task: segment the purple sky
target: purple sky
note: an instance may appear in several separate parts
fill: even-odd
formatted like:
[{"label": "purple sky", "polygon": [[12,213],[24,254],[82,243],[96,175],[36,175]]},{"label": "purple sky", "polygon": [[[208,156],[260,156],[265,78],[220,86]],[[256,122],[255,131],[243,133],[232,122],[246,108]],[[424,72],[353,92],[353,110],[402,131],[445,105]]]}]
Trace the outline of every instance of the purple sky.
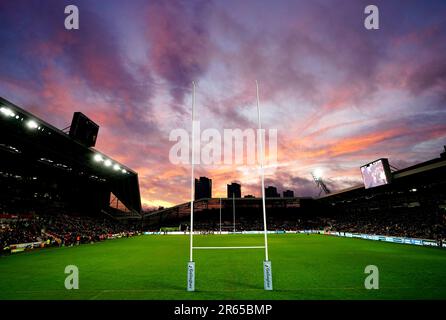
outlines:
[{"label": "purple sky", "polygon": [[[321,167],[330,187],[337,190],[361,182],[359,167],[377,158],[388,157],[394,166],[403,167],[438,156],[446,140],[446,1],[372,1],[380,10],[380,30],[370,31],[364,28],[364,8],[371,2],[358,0],[318,1],[122,1],[0,0],[0,95],[60,128],[68,126],[74,111],[82,111],[101,126],[96,148],[138,171],[144,206],[170,205],[186,201],[189,195],[189,167],[169,163],[169,150],[174,143],[168,140],[170,131],[177,128],[190,129],[191,81],[197,81],[197,106],[203,128],[256,128],[254,80],[259,80],[264,127],[278,130],[278,169],[265,180],[283,189],[293,189],[299,197],[318,194],[309,172]],[[198,166],[197,174],[213,178],[214,196],[225,196],[226,184],[234,180],[242,182],[242,194],[261,194],[257,173],[232,166],[213,168]],[[80,30],[68,31],[64,29],[64,6],[75,3],[80,9]]]}]

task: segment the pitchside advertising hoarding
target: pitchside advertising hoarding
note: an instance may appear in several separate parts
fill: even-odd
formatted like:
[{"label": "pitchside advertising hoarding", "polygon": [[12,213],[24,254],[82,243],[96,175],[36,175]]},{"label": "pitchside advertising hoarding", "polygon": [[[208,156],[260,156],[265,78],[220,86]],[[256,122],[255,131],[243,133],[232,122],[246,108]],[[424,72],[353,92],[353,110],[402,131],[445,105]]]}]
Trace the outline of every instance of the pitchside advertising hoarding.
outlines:
[{"label": "pitchside advertising hoarding", "polygon": [[[435,240],[421,239],[401,237],[397,237],[380,235],[363,234],[359,233],[341,232],[336,231],[314,230],[300,230],[296,231],[278,230],[273,231],[268,231],[268,234],[293,234],[297,233],[304,234],[315,234],[337,236],[342,237],[355,238],[369,240],[391,242],[391,243],[408,244],[422,246],[433,246],[438,247],[439,245]],[[189,233],[181,232],[144,232],[144,235],[189,235]],[[249,231],[235,232],[238,234],[262,234],[265,232],[256,230]],[[221,234],[228,235],[229,234],[234,234],[234,232],[223,231]],[[446,248],[446,242],[441,246]],[[193,234],[200,234],[198,231]],[[215,232],[216,235],[221,233],[219,232]]]},{"label": "pitchside advertising hoarding", "polygon": [[[325,231],[325,235],[339,236],[342,237],[357,238],[369,240],[382,241],[401,244],[408,244],[422,246],[433,246],[437,247],[440,245],[436,241],[432,240],[401,237],[397,237],[378,235],[363,234],[353,233],[341,232],[329,231]],[[446,247],[446,244],[442,244],[442,247]]]},{"label": "pitchside advertising hoarding", "polygon": [[388,184],[391,182],[391,174],[389,162],[385,157],[380,159],[376,160],[365,165],[360,167],[361,172],[363,179],[364,185],[366,189]]}]

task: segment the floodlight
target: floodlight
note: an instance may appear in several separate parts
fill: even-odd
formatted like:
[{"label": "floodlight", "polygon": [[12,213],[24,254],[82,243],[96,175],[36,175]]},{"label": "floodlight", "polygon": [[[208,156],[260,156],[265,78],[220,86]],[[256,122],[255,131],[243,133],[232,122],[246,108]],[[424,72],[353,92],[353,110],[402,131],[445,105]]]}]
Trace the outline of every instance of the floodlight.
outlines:
[{"label": "floodlight", "polygon": [[128,170],[122,169],[122,173],[124,173],[124,174],[128,172],[126,171]]},{"label": "floodlight", "polygon": [[314,179],[320,180],[318,179],[322,178],[322,174],[323,174],[322,170],[319,168],[315,169],[313,172],[313,176],[316,178]]},{"label": "floodlight", "polygon": [[120,170],[120,166],[117,164],[116,163],[113,167],[114,170],[116,171]]},{"label": "floodlight", "polygon": [[9,108],[1,107],[0,110],[0,112],[6,116],[14,117],[15,116],[14,112],[10,109]]},{"label": "floodlight", "polygon": [[102,156],[100,154],[96,154],[94,155],[94,159],[96,162],[100,162],[104,160]]},{"label": "floodlight", "polygon": [[104,161],[104,165],[107,167],[110,167],[112,164],[111,160],[107,159]]},{"label": "floodlight", "polygon": [[34,120],[29,120],[26,124],[27,127],[31,129],[37,129],[38,127],[37,121],[36,123]]}]

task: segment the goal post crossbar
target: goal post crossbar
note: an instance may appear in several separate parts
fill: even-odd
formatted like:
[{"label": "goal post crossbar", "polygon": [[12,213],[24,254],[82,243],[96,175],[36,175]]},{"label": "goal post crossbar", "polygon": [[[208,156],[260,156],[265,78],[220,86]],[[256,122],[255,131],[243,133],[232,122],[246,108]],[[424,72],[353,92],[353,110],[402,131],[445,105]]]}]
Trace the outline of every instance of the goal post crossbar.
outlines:
[{"label": "goal post crossbar", "polygon": [[199,250],[214,249],[263,249],[266,247],[264,246],[210,246],[208,247],[193,247],[194,250],[201,249]]}]

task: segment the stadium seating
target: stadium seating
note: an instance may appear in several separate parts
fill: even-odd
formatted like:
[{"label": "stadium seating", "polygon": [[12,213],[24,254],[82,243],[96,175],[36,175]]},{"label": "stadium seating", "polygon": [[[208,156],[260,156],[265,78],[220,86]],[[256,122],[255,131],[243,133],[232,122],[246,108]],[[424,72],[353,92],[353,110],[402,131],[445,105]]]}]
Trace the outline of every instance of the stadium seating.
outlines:
[{"label": "stadium seating", "polygon": [[140,232],[140,226],[136,224],[130,224],[124,225],[105,217],[91,217],[62,214],[57,215],[15,215],[14,218],[5,219],[1,219],[0,230],[0,253],[5,248],[13,244],[28,243],[39,241],[46,242],[49,240],[49,243],[56,246],[69,245],[88,243],[104,240],[114,235],[119,234],[126,236],[135,234]]}]

